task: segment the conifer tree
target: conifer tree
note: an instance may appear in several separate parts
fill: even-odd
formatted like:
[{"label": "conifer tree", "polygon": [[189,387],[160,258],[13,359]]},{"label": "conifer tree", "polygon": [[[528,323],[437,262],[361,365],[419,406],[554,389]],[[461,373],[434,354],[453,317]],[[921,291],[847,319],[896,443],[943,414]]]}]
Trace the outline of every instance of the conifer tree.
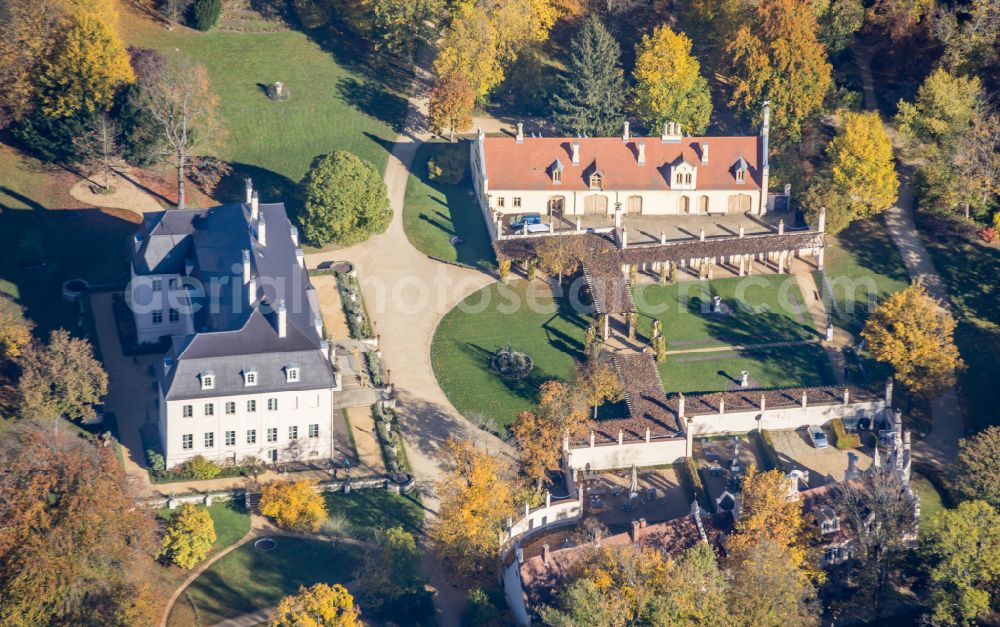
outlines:
[{"label": "conifer tree", "polygon": [[623,74],[620,64],[620,46],[596,16],[591,16],[584,24],[580,32],[573,41],[571,54],[568,60],[568,72],[561,77],[559,93],[554,96],[555,111],[554,120],[557,127],[564,133],[584,135],[610,136],[618,131],[623,120],[624,91]]}]

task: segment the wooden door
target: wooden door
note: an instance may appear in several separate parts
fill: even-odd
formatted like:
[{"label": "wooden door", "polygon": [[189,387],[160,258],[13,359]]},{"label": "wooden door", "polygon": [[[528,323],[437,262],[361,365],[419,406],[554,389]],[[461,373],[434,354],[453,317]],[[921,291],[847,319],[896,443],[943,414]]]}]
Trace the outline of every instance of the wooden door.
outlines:
[{"label": "wooden door", "polygon": [[642,214],[642,204],[643,198],[637,195],[633,195],[628,198],[627,205],[627,213],[632,214]]}]

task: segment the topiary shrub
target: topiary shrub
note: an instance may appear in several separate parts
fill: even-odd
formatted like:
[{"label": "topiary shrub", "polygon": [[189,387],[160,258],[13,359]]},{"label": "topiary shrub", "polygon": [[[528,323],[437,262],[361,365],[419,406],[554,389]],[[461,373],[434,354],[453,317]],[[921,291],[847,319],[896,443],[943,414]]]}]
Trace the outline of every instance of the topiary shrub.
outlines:
[{"label": "topiary shrub", "polygon": [[211,479],[216,477],[221,472],[221,468],[216,464],[208,460],[202,456],[199,455],[194,457],[185,464],[187,472],[195,479]]},{"label": "topiary shrub", "polygon": [[324,246],[331,243],[346,245],[357,243],[386,230],[392,217],[386,186],[377,168],[371,163],[345,151],[337,151],[317,158],[302,184],[304,207],[299,219],[304,239],[314,246]]},{"label": "topiary shrub", "polygon": [[448,185],[456,185],[462,182],[465,177],[467,158],[467,152],[456,146],[441,146],[427,162],[428,178],[433,181]]},{"label": "topiary shrub", "polygon": [[202,31],[208,31],[216,25],[221,15],[222,9],[222,4],[221,0],[196,0],[191,10],[191,26]]},{"label": "topiary shrub", "polygon": [[834,445],[837,449],[844,450],[848,450],[861,447],[860,436],[856,433],[848,433],[844,427],[842,419],[838,418],[831,421],[835,437]]}]

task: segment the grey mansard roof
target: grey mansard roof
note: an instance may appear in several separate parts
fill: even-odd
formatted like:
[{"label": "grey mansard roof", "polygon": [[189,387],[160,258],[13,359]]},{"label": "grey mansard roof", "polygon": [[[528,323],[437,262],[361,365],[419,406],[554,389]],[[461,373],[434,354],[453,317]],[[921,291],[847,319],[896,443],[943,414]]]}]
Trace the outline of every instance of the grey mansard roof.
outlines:
[{"label": "grey mansard roof", "polygon": [[[283,204],[259,204],[259,212],[266,225],[265,244],[260,243],[257,223],[252,220],[248,204],[236,203],[206,209],[164,211],[147,214],[130,252],[135,275],[182,275],[198,280],[202,291],[189,291],[196,310],[194,317],[195,335],[174,337],[168,357],[175,363],[168,373],[161,368],[160,379],[167,399],[191,398],[300,389],[331,388],[334,384],[333,372],[322,352],[322,340],[317,324],[320,313],[316,293],[297,257],[299,248]],[[273,306],[284,300],[287,314],[286,335],[280,338]],[[243,282],[243,250],[250,251],[253,296]],[[284,370],[290,363],[300,367],[300,381],[286,384]],[[214,390],[202,390],[199,374],[211,371],[215,377]],[[243,370],[256,369],[259,384],[251,387],[243,386]],[[148,285],[135,287],[136,298],[152,288]]]}]

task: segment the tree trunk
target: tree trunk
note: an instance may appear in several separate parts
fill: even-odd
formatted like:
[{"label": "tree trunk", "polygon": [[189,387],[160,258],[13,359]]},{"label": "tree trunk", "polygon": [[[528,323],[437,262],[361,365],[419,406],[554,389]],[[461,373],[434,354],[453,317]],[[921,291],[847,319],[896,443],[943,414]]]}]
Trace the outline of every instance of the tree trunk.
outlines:
[{"label": "tree trunk", "polygon": [[186,203],[184,177],[184,170],[186,158],[183,153],[178,153],[177,170],[177,176],[178,196],[177,209],[185,209]]},{"label": "tree trunk", "polygon": [[598,405],[594,405],[593,408],[593,419],[595,420],[597,419]]}]

